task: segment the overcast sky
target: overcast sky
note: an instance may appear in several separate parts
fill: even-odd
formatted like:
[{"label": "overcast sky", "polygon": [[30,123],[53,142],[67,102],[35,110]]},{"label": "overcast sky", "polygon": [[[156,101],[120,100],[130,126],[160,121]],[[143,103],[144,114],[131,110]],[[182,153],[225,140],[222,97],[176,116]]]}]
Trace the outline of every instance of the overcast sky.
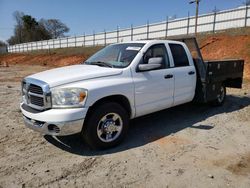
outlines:
[{"label": "overcast sky", "polygon": [[[157,22],[165,20],[166,16],[171,16],[175,15],[179,18],[187,16],[189,10],[191,16],[195,14],[195,5],[190,5],[188,0],[121,0],[123,1],[117,0],[0,0],[0,40],[7,40],[13,33],[15,22],[12,15],[15,10],[21,11],[34,17],[38,20],[42,18],[48,19],[51,18],[59,19],[71,29],[68,35],[81,35],[84,33],[92,35],[93,31],[101,33],[104,29],[109,30],[114,30],[118,26],[121,28],[127,28],[132,24],[135,26],[144,25],[148,19],[150,23]],[[218,10],[223,10],[242,6],[244,0],[202,0],[200,6],[200,13],[203,14],[212,11],[216,5]]]}]

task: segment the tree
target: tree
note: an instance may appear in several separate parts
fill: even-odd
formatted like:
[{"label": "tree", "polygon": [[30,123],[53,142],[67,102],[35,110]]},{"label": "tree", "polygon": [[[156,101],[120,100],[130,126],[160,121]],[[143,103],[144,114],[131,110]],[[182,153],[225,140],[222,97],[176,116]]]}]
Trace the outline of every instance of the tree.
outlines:
[{"label": "tree", "polygon": [[63,23],[60,20],[56,19],[47,19],[49,20],[42,19],[40,22],[44,27],[51,35],[53,39],[60,37],[64,37],[65,35],[63,34],[69,32],[69,28]]},{"label": "tree", "polygon": [[4,47],[8,45],[4,42],[0,40],[0,47]]},{"label": "tree", "polygon": [[36,41],[43,40],[47,40],[53,38],[63,37],[65,32],[69,32],[69,28],[63,23],[60,20],[56,19],[51,19],[47,20],[42,18],[39,22],[34,18],[30,15],[25,15],[24,13],[17,11],[16,10],[13,14],[14,20],[15,18],[16,24],[14,30],[14,35],[12,36],[7,40],[10,45],[18,44],[19,43]]},{"label": "tree", "polygon": [[40,26],[36,19],[29,15],[25,15],[25,14],[21,12],[15,11],[13,14],[14,20],[15,18],[16,24],[14,30],[14,35],[10,37],[11,38],[7,40],[10,45],[18,44],[19,43],[36,41],[41,40],[46,40],[51,38],[51,36],[49,32],[41,25]]},{"label": "tree", "polygon": [[[15,27],[14,32],[16,36],[16,40],[20,43],[22,43],[22,34],[23,22],[22,18],[24,15],[24,13],[23,12],[15,11],[13,14],[13,16],[16,22],[16,26]],[[13,38],[12,40],[14,40]]]}]

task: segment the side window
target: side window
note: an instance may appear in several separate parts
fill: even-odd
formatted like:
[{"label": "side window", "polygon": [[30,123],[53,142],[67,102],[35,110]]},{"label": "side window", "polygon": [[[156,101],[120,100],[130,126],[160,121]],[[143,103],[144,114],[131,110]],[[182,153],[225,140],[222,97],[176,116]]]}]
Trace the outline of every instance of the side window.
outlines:
[{"label": "side window", "polygon": [[169,66],[169,60],[165,45],[163,44],[156,44],[158,45],[154,45],[149,48],[145,54],[143,58],[143,63],[146,64],[147,64],[149,59],[155,57],[162,57],[163,59],[162,64],[162,68],[170,67]]},{"label": "side window", "polygon": [[182,45],[176,44],[169,44],[173,58],[175,66],[176,67],[190,66],[189,65],[189,63],[187,55],[185,50]]}]

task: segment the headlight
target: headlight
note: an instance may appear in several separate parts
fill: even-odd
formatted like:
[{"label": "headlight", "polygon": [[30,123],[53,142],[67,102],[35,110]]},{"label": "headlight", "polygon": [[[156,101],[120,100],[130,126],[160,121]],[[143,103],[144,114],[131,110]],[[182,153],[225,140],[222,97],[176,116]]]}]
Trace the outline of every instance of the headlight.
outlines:
[{"label": "headlight", "polygon": [[83,107],[85,103],[87,96],[87,90],[80,88],[62,88],[58,89],[53,89],[51,90],[52,98],[52,107],[55,108],[68,108]]}]

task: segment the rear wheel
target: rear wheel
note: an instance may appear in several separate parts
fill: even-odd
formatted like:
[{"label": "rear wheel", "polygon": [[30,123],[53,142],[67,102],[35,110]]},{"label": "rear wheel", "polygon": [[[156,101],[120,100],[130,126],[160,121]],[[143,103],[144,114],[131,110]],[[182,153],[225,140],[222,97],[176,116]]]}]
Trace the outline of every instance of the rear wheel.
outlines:
[{"label": "rear wheel", "polygon": [[115,146],[119,144],[124,138],[127,132],[129,124],[129,118],[128,114],[124,108],[120,105],[116,103],[106,103],[96,107],[89,116],[82,131],[82,135],[84,139],[91,148],[96,149],[103,149]]},{"label": "rear wheel", "polygon": [[212,103],[214,106],[220,106],[224,104],[226,96],[226,87],[222,84],[221,86],[218,94],[217,97]]}]

